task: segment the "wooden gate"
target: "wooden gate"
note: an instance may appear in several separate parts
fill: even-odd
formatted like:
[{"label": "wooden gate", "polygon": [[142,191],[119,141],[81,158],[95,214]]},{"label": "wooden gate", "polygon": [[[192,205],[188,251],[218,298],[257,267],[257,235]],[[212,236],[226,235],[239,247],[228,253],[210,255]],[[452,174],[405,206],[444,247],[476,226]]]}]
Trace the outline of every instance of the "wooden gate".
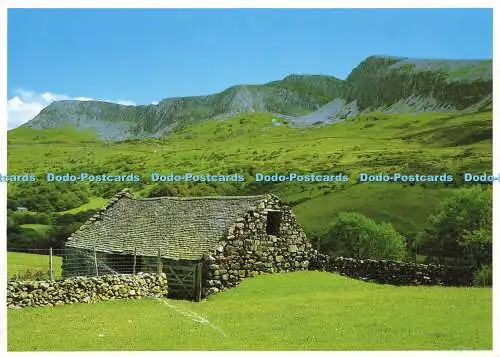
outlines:
[{"label": "wooden gate", "polygon": [[201,295],[202,269],[202,263],[193,263],[195,264],[185,265],[167,264],[166,269],[168,292],[170,297],[188,298],[194,301],[201,301]]}]

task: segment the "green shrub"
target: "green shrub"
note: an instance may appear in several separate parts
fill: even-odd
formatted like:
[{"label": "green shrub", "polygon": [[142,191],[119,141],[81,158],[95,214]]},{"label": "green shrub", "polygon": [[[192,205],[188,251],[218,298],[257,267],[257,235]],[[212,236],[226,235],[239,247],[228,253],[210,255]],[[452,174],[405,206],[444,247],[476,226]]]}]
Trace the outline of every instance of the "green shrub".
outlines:
[{"label": "green shrub", "polygon": [[491,255],[491,234],[488,241],[488,236],[492,226],[492,190],[476,186],[468,188],[462,188],[457,190],[437,207],[435,213],[430,216],[428,220],[429,228],[419,238],[420,252],[429,256],[436,262],[443,264],[459,265],[464,264],[473,264],[479,266],[485,264]]},{"label": "green shrub", "polygon": [[481,287],[492,286],[492,266],[490,265],[485,265],[478,269],[474,274],[474,276],[473,285]]},{"label": "green shrub", "polygon": [[348,212],[340,212],[331,225],[326,239],[322,239],[320,243],[321,250],[333,255],[362,259],[388,259],[401,260],[406,257],[405,239],[395,230],[391,224],[383,222],[377,223],[371,219],[358,213]]},{"label": "green shrub", "polygon": [[459,245],[463,247],[464,249],[470,265],[474,267],[480,267],[490,265],[492,261],[492,226],[485,228],[481,228],[471,232],[466,232],[463,236],[459,238]]}]

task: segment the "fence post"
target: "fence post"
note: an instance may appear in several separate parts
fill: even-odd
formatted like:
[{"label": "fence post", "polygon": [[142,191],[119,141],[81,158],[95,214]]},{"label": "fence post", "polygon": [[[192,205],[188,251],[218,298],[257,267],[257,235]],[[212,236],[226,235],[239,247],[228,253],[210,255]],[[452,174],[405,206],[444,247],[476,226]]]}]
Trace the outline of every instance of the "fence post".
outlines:
[{"label": "fence post", "polygon": [[96,276],[99,276],[98,270],[98,266],[96,252],[95,246],[94,245],[93,251],[94,255],[95,269]]},{"label": "fence post", "polygon": [[134,250],[134,254],[133,269],[133,273],[135,276],[136,272],[136,264],[137,254],[137,250],[135,246]]},{"label": "fence post", "polygon": [[201,301],[202,289],[202,271],[203,265],[201,262],[195,265],[195,301],[197,302]]},{"label": "fence post", "polygon": [[49,249],[49,268],[50,280],[53,281],[54,281],[54,276],[53,259],[53,249],[51,246]]},{"label": "fence post", "polygon": [[162,271],[161,260],[161,252],[159,248],[158,250],[157,267],[157,271],[158,275],[160,275]]}]

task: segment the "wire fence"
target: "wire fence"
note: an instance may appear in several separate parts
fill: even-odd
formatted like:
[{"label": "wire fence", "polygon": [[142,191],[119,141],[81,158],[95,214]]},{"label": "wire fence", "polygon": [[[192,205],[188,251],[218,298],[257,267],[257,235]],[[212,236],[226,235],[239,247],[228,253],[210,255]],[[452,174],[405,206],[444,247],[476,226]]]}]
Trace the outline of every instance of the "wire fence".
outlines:
[{"label": "wire fence", "polygon": [[158,256],[139,256],[136,251],[126,254],[115,255],[94,250],[72,249],[57,249],[49,248],[47,249],[8,249],[7,258],[7,272],[8,280],[59,280],[76,276],[97,276],[113,274],[136,274],[141,272],[148,273],[161,273],[165,264],[165,260],[161,257],[161,253],[158,249]]}]

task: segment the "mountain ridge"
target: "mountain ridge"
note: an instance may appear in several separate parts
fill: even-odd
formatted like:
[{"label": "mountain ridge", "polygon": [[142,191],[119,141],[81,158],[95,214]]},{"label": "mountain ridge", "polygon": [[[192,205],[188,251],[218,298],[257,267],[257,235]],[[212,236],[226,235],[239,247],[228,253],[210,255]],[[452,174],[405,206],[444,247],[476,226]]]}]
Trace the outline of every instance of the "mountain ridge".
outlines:
[{"label": "mountain ridge", "polygon": [[332,76],[316,74],[289,74],[282,79],[261,84],[235,85],[220,92],[208,95],[164,98],[157,104],[131,106],[99,101],[81,101],[71,100],[57,101],[44,108],[36,117],[21,126],[39,129],[73,126],[79,129],[95,129],[101,138],[116,140],[163,136],[179,126],[205,120],[221,120],[240,113],[257,112],[269,112],[288,119],[290,125],[305,126],[321,123],[330,124],[364,113],[375,111],[389,112],[456,111],[491,103],[492,87],[492,60],[463,60],[417,59],[402,57],[376,55],[368,57],[352,70],[345,80]]}]

